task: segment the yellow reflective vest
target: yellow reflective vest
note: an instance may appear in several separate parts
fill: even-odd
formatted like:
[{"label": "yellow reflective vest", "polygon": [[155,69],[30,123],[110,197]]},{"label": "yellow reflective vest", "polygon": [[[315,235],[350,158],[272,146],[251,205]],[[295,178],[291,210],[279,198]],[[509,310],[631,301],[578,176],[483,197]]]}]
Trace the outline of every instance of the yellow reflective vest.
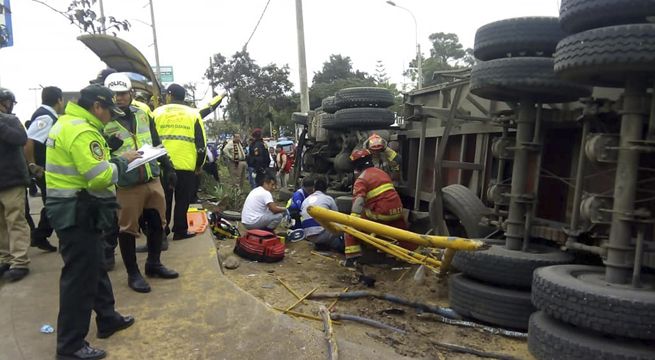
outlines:
[{"label": "yellow reflective vest", "polygon": [[[135,134],[126,128],[117,120],[113,120],[104,127],[104,134],[107,138],[114,136],[123,141],[122,145],[119,149],[112,151],[112,156],[119,156],[130,150],[137,150],[145,144],[153,145],[150,127],[150,119],[146,113],[139,108],[131,106],[126,112],[130,112],[134,114],[135,126]],[[154,178],[160,176],[160,169],[157,160],[153,160],[148,163],[137,168],[129,172],[124,176],[120,178],[117,184],[120,188],[148,182]]]},{"label": "yellow reflective vest", "polygon": [[[119,167],[124,170],[127,164],[123,159],[111,163],[109,148],[102,134],[104,124],[97,118],[86,110],[76,104],[69,102],[65,110],[65,115],[61,116],[51,130],[46,143],[46,169],[45,176],[47,192],[46,209],[55,229],[61,229],[75,225],[75,207],[79,191],[84,190],[96,198],[105,199],[110,203],[115,202],[115,185],[119,177]],[[111,210],[105,212],[102,220],[110,219],[111,215]]]},{"label": "yellow reflective vest", "polygon": [[166,104],[154,110],[154,117],[157,131],[163,144],[167,151],[175,169],[180,170],[193,171],[196,169],[197,157],[198,155],[195,142],[195,124],[199,123],[202,130],[203,144],[202,148],[206,148],[206,137],[203,122],[198,110],[182,104]]}]

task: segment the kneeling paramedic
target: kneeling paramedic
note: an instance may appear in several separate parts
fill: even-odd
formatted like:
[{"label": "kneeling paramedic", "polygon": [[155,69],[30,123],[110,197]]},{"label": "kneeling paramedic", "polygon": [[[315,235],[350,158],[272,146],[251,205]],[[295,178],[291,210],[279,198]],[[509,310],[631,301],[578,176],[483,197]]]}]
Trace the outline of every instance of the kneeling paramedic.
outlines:
[{"label": "kneeling paramedic", "polygon": [[90,346],[85,340],[89,327],[92,310],[96,311],[97,338],[105,338],[134,324],[134,317],[120,315],[114,308],[114,298],[111,283],[104,266],[104,242],[101,233],[110,229],[118,206],[115,194],[115,185],[125,174],[128,163],[141,156],[135,151],[126,151],[122,156],[110,159],[109,148],[102,134],[105,125],[111,121],[112,115],[123,116],[123,112],[115,105],[112,91],[100,85],[91,85],[81,90],[79,103],[68,103],[64,114],[52,128],[46,142],[46,185],[47,189],[46,208],[47,214],[59,238],[60,252],[64,262],[60,279],[60,300],[57,327],[57,359],[101,359],[107,355],[104,351]]},{"label": "kneeling paramedic", "polygon": [[[356,178],[353,188],[353,201],[351,215],[359,217],[401,229],[407,229],[407,224],[404,218],[402,203],[390,177],[386,172],[374,166],[372,156],[369,150],[363,149],[358,149],[353,151],[350,158],[354,166]],[[355,265],[355,261],[361,254],[361,247],[358,241],[352,235],[346,234],[345,243],[346,266],[351,267]],[[402,246],[411,250],[416,249],[415,245],[400,242]]]},{"label": "kneeling paramedic", "polygon": [[[163,187],[159,179],[160,167],[156,159],[128,172],[117,182],[117,197],[120,208],[118,214],[119,231],[118,240],[122,257],[128,274],[128,286],[135,291],[145,293],[150,292],[151,288],[142,276],[137,263],[135,245],[135,240],[139,233],[139,217],[143,216],[146,229],[148,255],[145,266],[145,272],[147,276],[169,279],[178,278],[178,273],[165,267],[160,260],[164,230],[166,205]],[[115,93],[117,106],[123,111],[124,116],[118,116],[104,127],[104,134],[110,146],[112,157],[120,156],[126,152],[136,150],[145,145],[156,146],[161,144],[152,119],[142,110],[132,105],[132,85],[130,79],[123,73],[115,73],[108,76],[104,85]],[[167,156],[163,156],[158,159],[171,178],[166,183],[175,183],[175,173]]]}]

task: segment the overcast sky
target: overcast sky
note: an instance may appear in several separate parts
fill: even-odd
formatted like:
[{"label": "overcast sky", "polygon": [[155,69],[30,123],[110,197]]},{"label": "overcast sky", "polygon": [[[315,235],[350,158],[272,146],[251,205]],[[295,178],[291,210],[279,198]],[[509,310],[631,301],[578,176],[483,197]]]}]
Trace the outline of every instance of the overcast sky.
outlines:
[{"label": "overcast sky", "polygon": [[[309,81],[331,54],[350,56],[356,69],[374,73],[377,60],[381,60],[393,82],[403,83],[402,71],[415,55],[414,22],[407,12],[389,5],[383,0],[304,0],[305,35]],[[22,121],[28,119],[40,101],[40,91],[28,90],[41,86],[56,85],[67,91],[77,91],[88,84],[105,65],[76,38],[81,32],[66,19],[32,0],[12,0],[14,47],[0,49],[0,85],[15,92],[19,102],[15,111]],[[161,65],[174,66],[175,82],[199,81],[200,96],[207,90],[202,78],[211,54],[220,52],[228,57],[243,47],[267,0],[153,0],[154,4]],[[395,0],[396,4],[410,9],[417,18],[420,43],[424,54],[429,55],[429,34],[436,32],[452,32],[458,34],[464,47],[472,47],[476,28],[492,21],[521,16],[558,16],[558,0]],[[279,65],[289,64],[291,71],[291,79],[298,90],[298,62],[295,11],[295,0],[271,0],[268,10],[248,47],[252,57],[261,65],[273,62]],[[132,22],[131,31],[117,34],[134,45],[155,65],[151,28],[135,19],[150,23],[148,0],[104,0],[105,14]],[[64,10],[71,0],[43,0],[56,8]]]}]

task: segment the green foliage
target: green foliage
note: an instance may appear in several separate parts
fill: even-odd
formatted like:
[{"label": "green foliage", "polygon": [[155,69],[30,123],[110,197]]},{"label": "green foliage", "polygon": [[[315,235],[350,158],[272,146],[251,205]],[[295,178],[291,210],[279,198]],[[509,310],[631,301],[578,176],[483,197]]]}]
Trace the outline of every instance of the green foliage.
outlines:
[{"label": "green foliage", "polygon": [[53,7],[46,2],[41,0],[31,0],[40,4],[68,19],[70,23],[76,26],[83,32],[90,34],[103,34],[103,26],[105,32],[109,32],[115,36],[117,31],[129,31],[131,26],[129,20],[119,20],[112,16],[106,17],[99,17],[93,9],[98,0],[72,0],[66,11],[61,11]]},{"label": "green foliage", "polygon": [[213,56],[213,67],[207,69],[205,75],[212,86],[223,87],[230,95],[230,100],[226,107],[225,113],[228,120],[240,125],[240,129],[247,129],[253,127],[269,128],[269,119],[273,120],[274,125],[286,124],[290,121],[291,113],[298,108],[298,102],[297,95],[292,92],[292,84],[289,79],[289,69],[287,65],[280,67],[275,64],[269,64],[263,67],[256,64],[255,60],[251,59],[247,51],[236,52],[230,59],[219,53]]},{"label": "green foliage", "polygon": [[378,59],[376,66],[374,77],[375,81],[378,85],[388,85],[389,83],[390,78],[387,73],[384,65],[382,61]]},{"label": "green foliage", "polygon": [[330,55],[328,62],[323,62],[323,68],[314,74],[312,85],[309,90],[310,100],[310,106],[313,110],[321,105],[322,99],[329,96],[333,96],[335,92],[341,89],[351,87],[359,87],[376,86],[377,84],[375,79],[365,72],[353,69],[350,57],[337,54]]},{"label": "green foliage", "polygon": [[[241,211],[248,192],[243,191],[237,187],[234,187],[217,182],[212,176],[203,171],[201,174],[201,182],[200,189],[201,197],[215,202],[218,207],[225,210]],[[219,175],[221,179],[227,179],[228,173],[227,171],[222,171],[224,168],[219,167]],[[243,186],[250,188],[247,184]]]},{"label": "green foliage", "polygon": [[[471,48],[464,49],[456,34],[439,32],[431,34],[429,38],[432,42],[432,46],[429,58],[423,58],[422,68],[423,72],[423,86],[437,85],[439,80],[433,80],[433,75],[435,71],[440,71],[458,69],[471,66],[476,62]],[[409,77],[416,82],[417,72],[417,59],[413,59],[410,63],[410,69],[405,71],[404,75]]]}]

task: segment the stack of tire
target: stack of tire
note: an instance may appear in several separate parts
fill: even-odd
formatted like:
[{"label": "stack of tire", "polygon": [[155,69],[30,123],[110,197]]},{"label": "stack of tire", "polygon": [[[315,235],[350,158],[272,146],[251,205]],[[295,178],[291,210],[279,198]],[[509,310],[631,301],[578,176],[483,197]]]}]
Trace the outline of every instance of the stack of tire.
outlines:
[{"label": "stack of tire", "polygon": [[328,97],[322,100],[322,108],[325,113],[322,120],[322,125],[324,129],[346,132],[353,130],[375,130],[387,128],[394,123],[395,119],[394,114],[388,108],[394,104],[394,95],[388,90],[383,88],[367,87],[356,87],[352,88],[347,88],[337,91],[334,97]]},{"label": "stack of tire", "polygon": [[[552,56],[556,49],[556,45],[565,35],[560,29],[558,18],[542,17],[527,17],[502,20],[488,24],[478,29],[475,39],[474,54],[478,60],[471,71],[470,92],[480,97],[490,100],[518,103],[525,101],[532,103],[554,103],[574,101],[591,93],[590,88],[560,79],[554,75]],[[453,266],[462,272],[449,277],[449,298],[451,307],[462,315],[501,327],[522,330],[527,329],[530,317],[536,310],[532,304],[530,291],[534,271],[540,267],[571,263],[574,257],[553,247],[532,244],[524,251],[510,250],[502,244],[494,244],[487,250],[471,252],[458,251],[453,260]],[[534,121],[534,119],[524,119],[521,121]]]},{"label": "stack of tire", "polygon": [[[537,359],[655,359],[655,278],[651,275],[642,275],[642,288],[610,283],[605,280],[605,269],[601,267],[574,265],[544,267],[535,272],[532,288],[532,301],[540,311],[532,315],[529,327],[528,348]],[[555,55],[554,70],[560,77],[588,85],[624,88],[627,79],[635,77],[652,85],[655,78],[655,25],[651,22],[655,14],[655,0],[562,0],[560,11],[561,27],[569,35],[559,42]]]}]

